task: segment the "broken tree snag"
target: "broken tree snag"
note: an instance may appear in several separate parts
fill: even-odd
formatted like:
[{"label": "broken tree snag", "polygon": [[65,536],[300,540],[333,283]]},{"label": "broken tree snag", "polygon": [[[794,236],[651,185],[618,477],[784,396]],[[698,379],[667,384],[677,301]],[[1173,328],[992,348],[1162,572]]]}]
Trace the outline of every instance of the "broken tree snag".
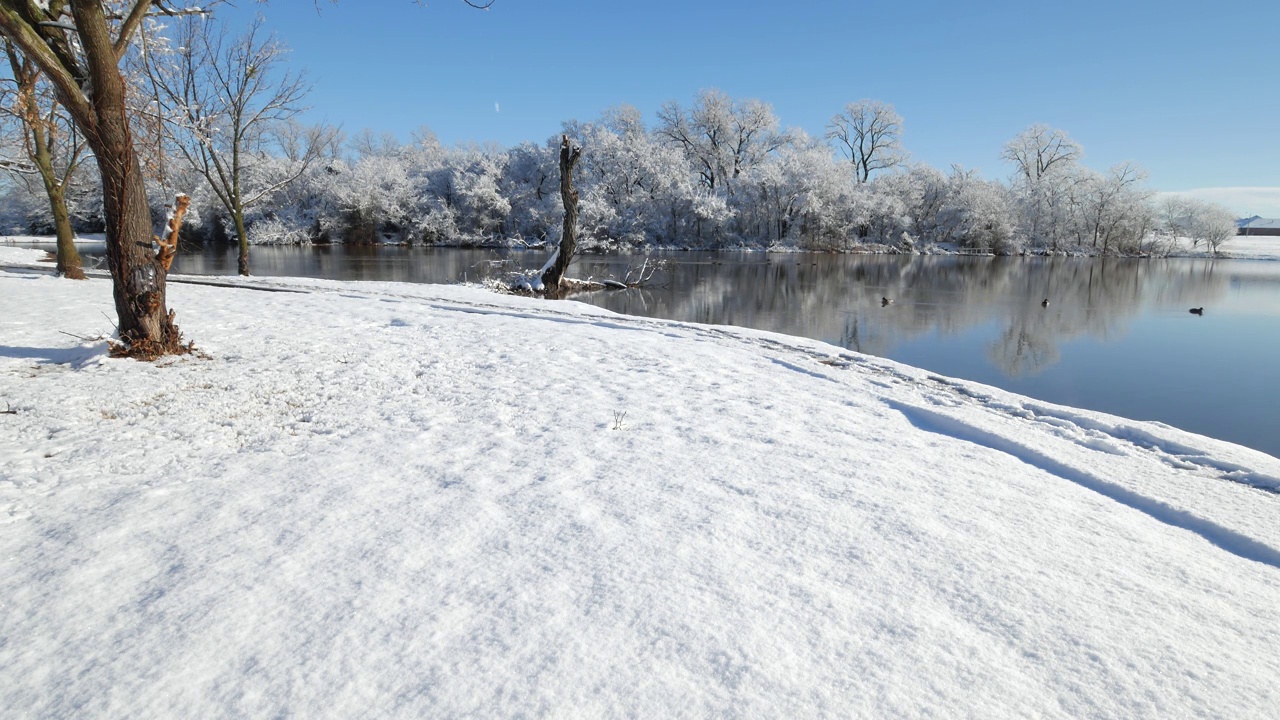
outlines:
[{"label": "broken tree snag", "polygon": [[578,192],[573,188],[572,173],[582,151],[582,147],[571,147],[568,136],[563,134],[559,157],[561,195],[564,208],[564,217],[561,241],[553,264],[543,273],[542,282],[549,294],[555,294],[560,288],[562,279],[572,259],[576,246],[578,211]]},{"label": "broken tree snag", "polygon": [[157,261],[166,273],[169,270],[175,257],[179,234],[182,223],[190,203],[190,199],[188,195],[180,193],[175,196],[175,204],[167,223],[166,233],[164,237],[156,239],[159,249],[157,256]]}]

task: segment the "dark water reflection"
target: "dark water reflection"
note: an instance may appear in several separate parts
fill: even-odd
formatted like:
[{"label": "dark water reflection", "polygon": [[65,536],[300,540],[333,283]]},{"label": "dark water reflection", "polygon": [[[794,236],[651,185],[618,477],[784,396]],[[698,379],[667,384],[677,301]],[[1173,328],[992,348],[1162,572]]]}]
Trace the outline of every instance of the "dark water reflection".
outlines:
[{"label": "dark water reflection", "polygon": [[[1150,419],[1247,445],[1280,457],[1280,384],[1275,376],[1280,355],[1280,262],[1233,260],[1153,260],[733,253],[656,253],[666,267],[646,289],[580,295],[575,299],[629,314],[756,328],[809,337],[1058,403],[1101,410],[1136,419]],[[539,267],[543,252],[379,247],[254,247],[251,261],[256,274],[358,280],[446,283],[501,275],[511,269]],[[175,273],[235,274],[234,250],[189,248],[176,260]],[[636,257],[586,256],[570,270],[575,277],[619,278],[644,260]],[[1204,316],[1190,315],[1188,308],[1204,306]]]}]

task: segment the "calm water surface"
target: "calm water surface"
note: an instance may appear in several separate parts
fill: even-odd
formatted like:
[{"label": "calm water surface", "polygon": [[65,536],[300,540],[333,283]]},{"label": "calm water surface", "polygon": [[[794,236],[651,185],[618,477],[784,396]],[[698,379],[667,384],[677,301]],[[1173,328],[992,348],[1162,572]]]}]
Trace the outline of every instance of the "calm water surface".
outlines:
[{"label": "calm water surface", "polygon": [[[581,295],[574,299],[628,314],[756,328],[812,338],[1057,403],[1100,410],[1131,418],[1153,420],[1250,446],[1280,457],[1280,262],[1188,259],[1148,260],[720,253],[658,253],[649,258],[665,264],[648,288]],[[254,274],[433,283],[476,280],[542,264],[544,252],[388,247],[253,247],[251,261]],[[235,250],[191,248],[176,258],[175,273],[235,274]],[[570,270],[574,277],[619,278],[644,260],[636,257],[586,256]],[[1191,307],[1204,307],[1203,317],[1187,312]]]}]

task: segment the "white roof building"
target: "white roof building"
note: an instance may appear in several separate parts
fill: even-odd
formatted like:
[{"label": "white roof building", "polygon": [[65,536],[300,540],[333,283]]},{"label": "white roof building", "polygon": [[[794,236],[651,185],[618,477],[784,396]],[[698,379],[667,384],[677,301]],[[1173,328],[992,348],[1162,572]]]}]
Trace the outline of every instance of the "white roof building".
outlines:
[{"label": "white roof building", "polygon": [[1255,217],[1240,220],[1238,234],[1243,235],[1280,235],[1280,219],[1274,218],[1265,218],[1254,216]]}]

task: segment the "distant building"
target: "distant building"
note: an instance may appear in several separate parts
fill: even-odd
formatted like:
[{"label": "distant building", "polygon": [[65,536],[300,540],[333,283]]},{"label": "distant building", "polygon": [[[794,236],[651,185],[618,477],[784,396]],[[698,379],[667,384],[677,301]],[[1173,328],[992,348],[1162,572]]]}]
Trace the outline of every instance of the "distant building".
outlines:
[{"label": "distant building", "polygon": [[1262,218],[1254,215],[1254,217],[1245,219],[1239,221],[1238,235],[1249,236],[1280,236],[1280,219],[1272,218]]}]

